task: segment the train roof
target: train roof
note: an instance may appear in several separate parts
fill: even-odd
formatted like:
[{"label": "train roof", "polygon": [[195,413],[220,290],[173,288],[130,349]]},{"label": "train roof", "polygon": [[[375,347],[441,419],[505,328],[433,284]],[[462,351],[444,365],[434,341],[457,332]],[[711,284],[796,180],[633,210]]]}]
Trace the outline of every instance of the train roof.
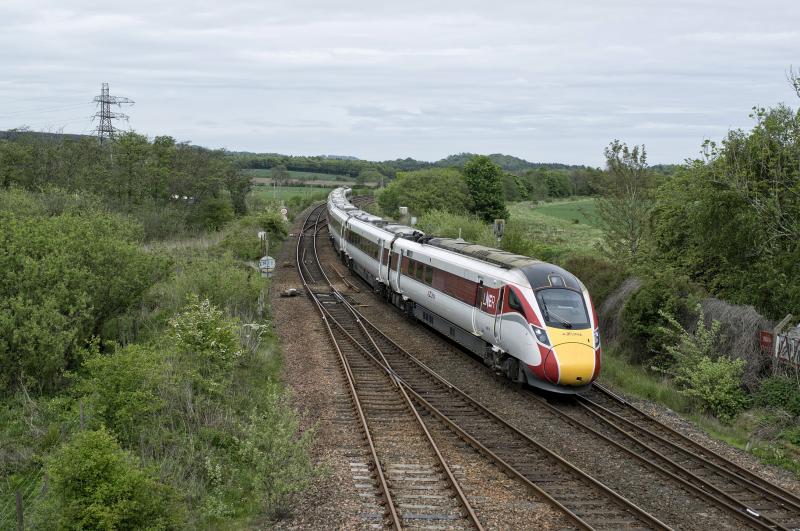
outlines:
[{"label": "train roof", "polygon": [[526,256],[520,255],[494,248],[467,242],[462,239],[440,238],[432,238],[425,243],[430,245],[482,260],[507,269],[514,268],[520,268],[541,262]]},{"label": "train roof", "polygon": [[505,269],[519,269],[525,276],[533,289],[549,287],[563,287],[581,291],[582,285],[575,276],[558,266],[525,256],[486,246],[471,243],[461,239],[444,238],[438,237],[426,238],[423,233],[412,227],[393,223],[358,209],[349,202],[350,189],[338,188],[329,194],[331,202],[339,209],[346,210],[348,215],[404,238],[414,240],[424,245],[428,245],[480,260]]}]

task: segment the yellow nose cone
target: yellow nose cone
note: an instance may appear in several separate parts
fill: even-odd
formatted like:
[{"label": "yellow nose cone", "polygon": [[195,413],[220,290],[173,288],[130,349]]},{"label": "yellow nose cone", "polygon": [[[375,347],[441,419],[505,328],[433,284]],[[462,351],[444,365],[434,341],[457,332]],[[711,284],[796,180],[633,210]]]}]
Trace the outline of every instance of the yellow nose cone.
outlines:
[{"label": "yellow nose cone", "polygon": [[566,385],[584,385],[589,383],[594,372],[595,362],[595,354],[593,348],[589,345],[583,343],[572,342],[555,345],[554,350],[559,369],[559,384]]}]

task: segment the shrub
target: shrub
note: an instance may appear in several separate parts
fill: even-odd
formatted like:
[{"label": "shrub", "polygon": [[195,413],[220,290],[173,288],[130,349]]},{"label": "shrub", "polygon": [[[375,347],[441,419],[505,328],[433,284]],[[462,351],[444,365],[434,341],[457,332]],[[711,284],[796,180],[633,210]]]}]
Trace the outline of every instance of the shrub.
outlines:
[{"label": "shrub", "polygon": [[640,288],[628,299],[622,311],[622,330],[632,343],[635,362],[647,363],[663,369],[668,367],[671,361],[662,346],[669,343],[664,334],[664,330],[669,324],[665,314],[675,317],[680,324],[684,325],[692,322],[694,316],[692,310],[694,306],[694,289],[686,279],[669,272],[665,272],[645,280]]},{"label": "shrub", "polygon": [[215,231],[221,229],[225,224],[233,219],[234,213],[231,203],[227,198],[221,197],[209,197],[204,199],[197,205],[193,209],[190,218],[193,225],[209,231]]},{"label": "shrub", "polygon": [[708,327],[704,321],[704,315],[701,307],[698,303],[696,310],[699,314],[695,331],[688,333],[674,317],[663,311],[659,313],[669,324],[661,329],[668,342],[664,348],[674,361],[669,371],[681,388],[682,393],[722,420],[729,421],[748,405],[749,400],[741,387],[741,377],[745,363],[740,359],[732,360],[720,355],[716,350],[720,335],[720,323],[714,320]]},{"label": "shrub", "polygon": [[682,377],[681,382],[686,386],[683,392],[687,396],[696,400],[706,409],[722,420],[729,421],[749,405],[749,399],[741,388],[741,375],[744,369],[744,361],[740,359],[732,360],[723,357],[713,360],[707,357],[702,357],[692,371]]},{"label": "shrub", "polygon": [[599,309],[608,296],[618,288],[625,278],[625,268],[618,263],[596,255],[569,255],[561,261],[560,265],[578,277],[586,286],[591,295],[595,308]]},{"label": "shrub", "polygon": [[257,230],[244,224],[236,223],[226,231],[226,234],[217,247],[226,252],[230,253],[234,259],[250,261],[257,260],[261,257],[262,250],[262,246],[257,234]]},{"label": "shrub", "polygon": [[142,227],[121,216],[89,211],[46,217],[20,217],[0,211],[0,322],[0,364],[4,369],[0,374],[0,388],[8,389],[20,383],[40,391],[57,389],[61,383],[61,374],[65,369],[78,367],[80,360],[80,349],[106,322],[123,313],[151,286],[166,275],[169,262],[165,257],[143,251],[139,245],[142,235]]},{"label": "shrub", "polygon": [[276,392],[268,397],[263,409],[253,410],[246,424],[242,426],[243,434],[237,441],[236,458],[242,470],[248,471],[245,487],[265,503],[267,511],[273,516],[280,517],[288,513],[288,499],[290,495],[304,489],[313,473],[313,468],[308,456],[308,449],[313,431],[307,431],[298,437],[298,420],[288,406]]},{"label": "shrub", "polygon": [[762,380],[760,389],[755,395],[755,402],[759,406],[785,410],[795,416],[800,416],[800,388],[797,383],[783,376],[775,376]]},{"label": "shrub", "polygon": [[279,212],[273,210],[269,210],[261,213],[256,216],[256,226],[261,229],[267,232],[268,236],[272,242],[282,241],[288,234],[288,229],[287,224],[283,219]]},{"label": "shrub", "polygon": [[460,237],[466,241],[483,245],[497,245],[493,235],[491,227],[475,217],[462,214],[455,214],[442,210],[432,210],[420,217],[417,226],[428,235],[440,237],[456,238]]},{"label": "shrub", "polygon": [[[398,206],[407,206],[412,214],[421,215],[434,210],[441,210],[456,213],[466,212],[472,205],[467,185],[461,173],[455,169],[434,168],[400,173],[396,179],[377,194],[377,201],[384,213],[391,217],[398,216]],[[502,194],[501,186],[498,193]]]},{"label": "shrub", "polygon": [[179,527],[179,510],[174,501],[174,492],[138,466],[130,455],[121,449],[112,435],[103,430],[80,432],[68,443],[49,457],[46,464],[50,485],[48,493],[53,520],[47,523],[48,528],[54,524],[60,529],[169,529]]},{"label": "shrub", "polygon": [[244,266],[229,256],[210,258],[204,254],[192,253],[179,261],[174,281],[161,283],[148,293],[144,302],[143,327],[158,333],[165,322],[183,307],[190,296],[194,295],[201,300],[208,299],[212,304],[246,320],[250,320],[259,313],[258,300],[262,290],[266,286],[266,282],[257,272],[248,266]]},{"label": "shrub", "polygon": [[219,248],[230,253],[235,258],[242,260],[256,260],[261,257],[263,252],[257,232],[266,231],[271,250],[279,243],[285,239],[288,233],[287,224],[273,206],[273,209],[256,214],[243,217],[227,226],[225,236],[219,244]]},{"label": "shrub", "polygon": [[212,388],[230,376],[231,370],[242,353],[239,342],[238,326],[235,320],[225,316],[222,311],[211,305],[208,299],[201,301],[195,297],[191,297],[189,303],[183,311],[170,321],[172,338],[180,354],[191,357],[190,367],[197,368],[203,380],[201,383]]},{"label": "shrub", "polygon": [[139,433],[148,428],[149,420],[164,406],[163,401],[158,395],[158,386],[164,381],[166,372],[163,356],[144,346],[131,345],[110,355],[97,356],[88,360],[84,363],[85,374],[78,385],[79,392],[85,396],[91,413],[118,437],[128,444],[137,443]]}]

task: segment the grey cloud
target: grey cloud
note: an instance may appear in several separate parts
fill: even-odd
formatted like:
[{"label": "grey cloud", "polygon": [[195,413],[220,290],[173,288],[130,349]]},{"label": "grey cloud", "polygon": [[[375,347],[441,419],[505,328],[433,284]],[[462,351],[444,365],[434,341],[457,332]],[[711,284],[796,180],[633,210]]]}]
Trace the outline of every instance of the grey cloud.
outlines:
[{"label": "grey cloud", "polygon": [[560,2],[507,1],[490,5],[474,0],[384,2],[299,0],[290,3],[232,0],[222,3],[215,0],[142,0],[134,4],[99,4],[93,0],[5,0],[0,7],[0,59],[5,75],[0,82],[0,129],[27,122],[45,127],[83,128],[74,107],[57,112],[2,118],[7,112],[89,102],[103,80],[110,82],[112,91],[136,99],[130,124],[142,133],[171,135],[206,145],[257,151],[297,153],[340,153],[369,158],[417,157],[431,160],[459,151],[505,152],[537,160],[600,164],[603,146],[614,137],[647,145],[653,162],[679,161],[696,153],[704,137],[720,138],[728,128],[749,126],[748,111],[753,104],[769,105],[793,97],[783,77],[789,65],[797,62],[799,4],[780,0],[752,1],[676,0],[666,3],[623,0]]}]

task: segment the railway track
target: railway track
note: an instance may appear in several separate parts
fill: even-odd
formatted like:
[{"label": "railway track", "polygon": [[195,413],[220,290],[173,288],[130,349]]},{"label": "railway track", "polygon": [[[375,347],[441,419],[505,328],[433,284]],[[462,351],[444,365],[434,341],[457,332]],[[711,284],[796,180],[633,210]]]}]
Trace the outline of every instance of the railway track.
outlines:
[{"label": "railway track", "polygon": [[761,478],[664,424],[600,385],[596,385],[593,392],[588,396],[578,398],[579,407],[592,417],[626,437],[642,455],[654,455],[653,460],[712,495],[723,504],[729,505],[752,524],[769,529],[800,529],[800,498],[793,494]]},{"label": "railway track", "polygon": [[[554,415],[579,428],[596,436],[643,463],[657,473],[716,506],[720,510],[736,518],[751,528],[762,529],[798,529],[800,514],[795,496],[763,480],[669,428],[598,385],[597,391],[617,403],[620,410],[631,409],[637,417],[636,421],[629,420],[584,397],[562,398],[548,400],[526,388],[521,394],[540,403]],[[657,430],[685,443],[685,448],[652,431]],[[712,454],[717,462],[707,459],[704,454]]]},{"label": "railway track", "polygon": [[[324,210],[323,205],[313,210],[305,222],[298,240],[296,255],[297,266],[307,292],[319,309],[338,355],[341,367],[348,385],[355,413],[367,444],[370,464],[350,463],[363,505],[362,515],[376,527],[431,529],[482,529],[482,525],[404,388],[398,385],[393,377],[362,354],[350,335],[358,332],[359,322],[348,310],[345,302],[332,288],[316,256],[316,236],[324,224],[321,220]],[[383,511],[375,512],[376,507],[382,507]]]},{"label": "railway track", "polygon": [[[382,369],[386,379],[369,388],[373,393],[396,386],[412,403],[417,415],[433,415],[463,439],[571,519],[576,527],[586,529],[667,529],[663,523],[569,463],[481,405],[446,381],[395,343],[371,323],[331,287],[324,293],[310,292],[318,302],[336,345],[349,345],[345,350],[338,346],[343,360],[350,360],[361,370],[364,363]],[[304,267],[310,276],[325,276],[318,258],[316,264],[304,263]],[[353,354],[354,350],[360,355],[360,362]],[[305,256],[311,256],[312,252],[305,250]]]}]

